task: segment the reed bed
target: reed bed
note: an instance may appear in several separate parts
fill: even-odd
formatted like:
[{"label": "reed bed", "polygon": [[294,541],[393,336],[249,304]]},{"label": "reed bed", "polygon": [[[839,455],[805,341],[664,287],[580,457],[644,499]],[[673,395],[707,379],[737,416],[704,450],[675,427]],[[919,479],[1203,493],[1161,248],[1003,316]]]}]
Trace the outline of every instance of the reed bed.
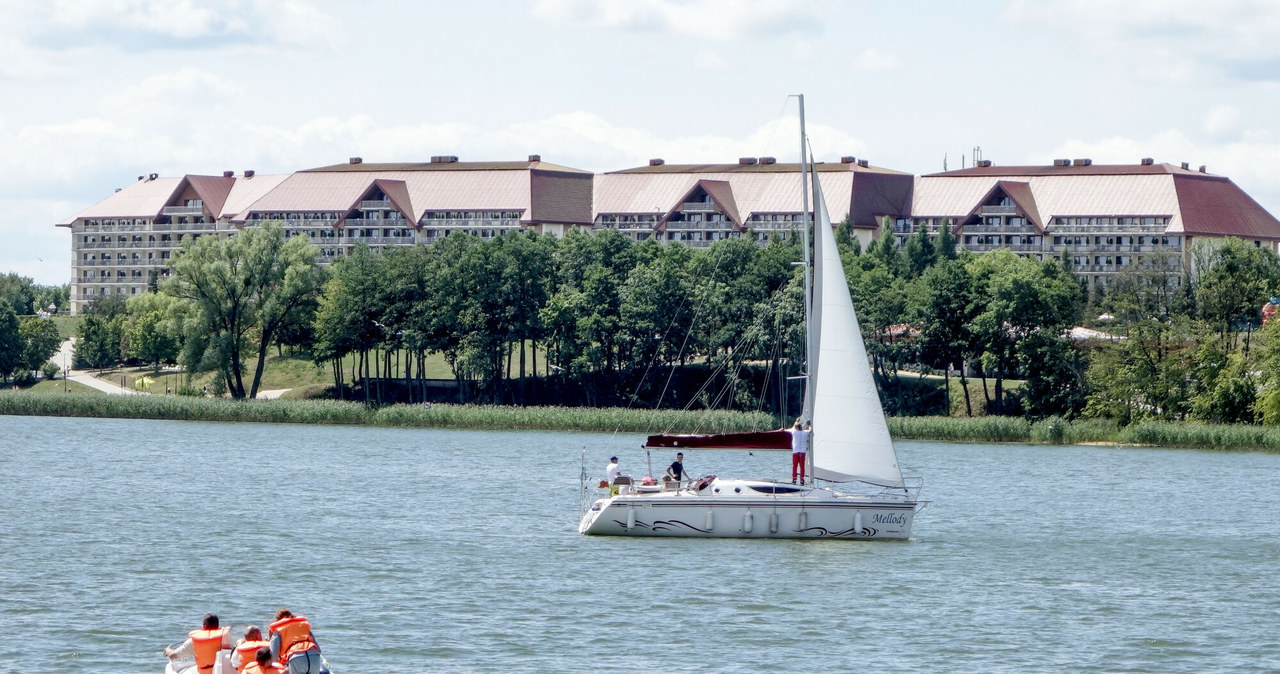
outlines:
[{"label": "reed bed", "polygon": [[987,441],[992,442],[1030,442],[1030,423],[1023,419],[1011,417],[952,417],[928,416],[924,417],[889,417],[888,422],[891,435],[896,438],[924,439],[959,442]]},{"label": "reed bed", "polygon": [[1219,449],[1242,449],[1272,451],[1280,451],[1280,428],[1275,427],[1240,425],[1156,422],[1143,422],[1124,428],[1119,434],[1120,442],[1173,447],[1189,447]]},{"label": "reed bed", "polygon": [[[768,414],[757,412],[654,410],[610,408],[516,407],[489,405],[394,405],[372,410],[357,402],[324,400],[237,401],[232,399],[177,396],[72,395],[60,392],[0,391],[0,415],[16,415],[240,422],[363,425],[388,427],[508,430],[544,430],[649,433],[710,433],[763,430],[776,427],[776,421]],[[1052,444],[1107,443],[1199,448],[1280,451],[1280,427],[1149,421],[1123,427],[1109,420],[1066,420],[1056,417],[1035,422],[1009,417],[892,417],[888,419],[891,436],[900,439],[923,439],[953,442],[1031,442]]]},{"label": "reed bed", "polygon": [[4,391],[0,393],[0,414],[11,415],[188,420],[198,421],[366,425],[394,427],[511,430],[547,430],[648,432],[729,432],[767,429],[775,425],[768,414],[719,411],[644,410],[612,408],[514,407],[483,405],[394,405],[372,410],[356,402],[321,400],[246,400],[177,396],[114,396]]}]

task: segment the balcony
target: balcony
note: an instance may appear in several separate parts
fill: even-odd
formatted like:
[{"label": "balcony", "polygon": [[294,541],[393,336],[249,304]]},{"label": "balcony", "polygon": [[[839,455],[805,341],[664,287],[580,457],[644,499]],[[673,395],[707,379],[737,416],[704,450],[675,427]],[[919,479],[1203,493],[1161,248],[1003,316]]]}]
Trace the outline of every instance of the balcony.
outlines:
[{"label": "balcony", "polygon": [[713,203],[701,202],[686,202],[681,205],[681,212],[715,212],[715,206]]},{"label": "balcony", "polygon": [[1143,233],[1162,233],[1167,230],[1167,225],[1063,225],[1051,224],[1046,229],[1055,233],[1083,233],[1120,234]]},{"label": "balcony", "polygon": [[373,210],[388,210],[393,208],[392,202],[389,200],[363,200],[360,204],[360,209]]},{"label": "balcony", "polygon": [[167,206],[162,209],[162,214],[172,216],[199,215],[204,215],[204,210],[203,206]]},{"label": "balcony", "polygon": [[980,213],[983,215],[1017,215],[1017,207],[1013,205],[987,205],[982,207],[981,208]]}]

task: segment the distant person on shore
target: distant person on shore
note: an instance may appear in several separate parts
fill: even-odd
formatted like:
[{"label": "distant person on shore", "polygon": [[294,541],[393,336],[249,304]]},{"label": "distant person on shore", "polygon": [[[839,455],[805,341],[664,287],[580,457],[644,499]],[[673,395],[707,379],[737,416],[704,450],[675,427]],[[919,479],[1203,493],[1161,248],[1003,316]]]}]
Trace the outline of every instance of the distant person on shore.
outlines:
[{"label": "distant person on shore", "polygon": [[289,674],[329,674],[324,668],[319,647],[312,634],[309,622],[304,616],[294,616],[288,608],[280,608],[275,615],[275,620],[269,627],[271,653]]},{"label": "distant person on shore", "polygon": [[254,661],[248,664],[241,674],[273,674],[286,671],[279,664],[272,661],[272,655],[270,647],[262,647],[256,652]]},{"label": "distant person on shore", "polygon": [[804,485],[805,479],[807,452],[811,431],[805,428],[801,419],[797,417],[790,431],[792,438],[792,484],[796,484],[796,478],[798,472],[800,484]]},{"label": "distant person on shore", "polygon": [[264,639],[259,626],[251,625],[245,628],[242,639],[236,643],[232,657],[232,664],[238,672],[243,672],[247,667],[255,662],[257,652],[264,647],[269,649],[270,643]]},{"label": "distant person on shore", "polygon": [[664,480],[673,481],[679,483],[684,479],[691,479],[685,471],[683,464],[684,453],[678,452],[676,456],[676,460],[668,467],[664,476]]},{"label": "distant person on shore", "polygon": [[230,627],[224,628],[219,626],[219,619],[216,614],[207,613],[202,620],[202,628],[189,632],[188,638],[177,647],[164,649],[164,655],[171,660],[178,658],[193,657],[199,674],[212,674],[219,651],[231,649]]}]

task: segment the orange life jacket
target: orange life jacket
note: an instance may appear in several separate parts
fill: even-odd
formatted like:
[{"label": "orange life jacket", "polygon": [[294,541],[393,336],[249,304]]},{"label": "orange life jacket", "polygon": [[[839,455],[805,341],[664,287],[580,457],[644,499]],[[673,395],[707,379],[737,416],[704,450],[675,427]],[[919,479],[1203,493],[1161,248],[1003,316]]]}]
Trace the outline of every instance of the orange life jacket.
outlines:
[{"label": "orange life jacket", "polygon": [[280,633],[280,662],[285,663],[291,655],[315,648],[319,652],[319,647],[313,639],[309,623],[304,616],[294,616],[276,621],[269,626],[269,633]]},{"label": "orange life jacket", "polygon": [[239,655],[240,665],[237,671],[242,673],[251,664],[256,664],[256,657],[257,651],[261,648],[270,646],[270,642],[258,640],[259,641],[244,641],[237,645],[235,650]]},{"label": "orange life jacket", "polygon": [[255,660],[245,667],[242,674],[272,674],[284,671],[282,667],[275,663],[269,663],[265,668],[259,665]]},{"label": "orange life jacket", "polygon": [[213,629],[200,629],[189,632],[189,636],[192,642],[197,669],[201,672],[212,672],[218,653],[222,648],[223,637],[229,633],[230,627]]}]

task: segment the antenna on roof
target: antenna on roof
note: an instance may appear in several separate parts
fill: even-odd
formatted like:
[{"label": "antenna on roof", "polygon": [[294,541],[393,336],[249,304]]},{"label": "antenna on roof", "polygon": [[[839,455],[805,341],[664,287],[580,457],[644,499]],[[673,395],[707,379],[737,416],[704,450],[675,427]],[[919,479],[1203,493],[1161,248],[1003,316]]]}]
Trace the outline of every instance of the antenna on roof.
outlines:
[{"label": "antenna on roof", "polygon": [[973,149],[973,159],[975,167],[981,165],[982,157],[982,150],[980,146],[975,146]]}]

